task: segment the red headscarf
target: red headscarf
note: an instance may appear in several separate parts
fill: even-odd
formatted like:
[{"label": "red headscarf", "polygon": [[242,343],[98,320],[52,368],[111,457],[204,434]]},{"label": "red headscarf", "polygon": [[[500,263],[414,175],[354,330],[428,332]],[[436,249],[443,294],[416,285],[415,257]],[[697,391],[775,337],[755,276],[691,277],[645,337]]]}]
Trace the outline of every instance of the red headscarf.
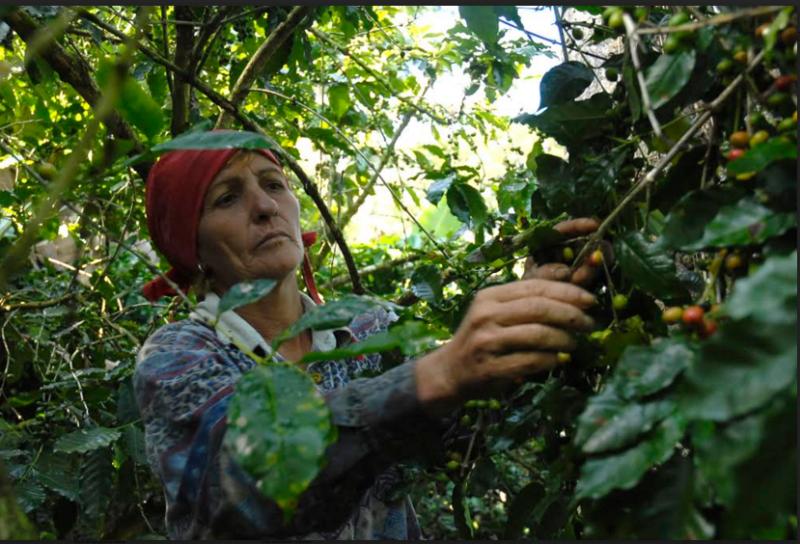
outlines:
[{"label": "red headscarf", "polygon": [[[228,161],[240,149],[234,148],[216,149],[178,150],[165,153],[150,170],[146,184],[145,206],[149,233],[156,246],[173,266],[165,275],[184,292],[188,290],[198,273],[197,232],[206,191],[211,182]],[[178,293],[160,276],[143,286],[143,294],[150,302],[165,296],[174,296]],[[303,276],[312,298],[319,304],[320,299],[313,281],[308,253],[304,253]],[[306,248],[316,241],[316,232],[308,232],[301,235]],[[256,149],[275,164],[282,166],[276,156],[268,149]]]}]

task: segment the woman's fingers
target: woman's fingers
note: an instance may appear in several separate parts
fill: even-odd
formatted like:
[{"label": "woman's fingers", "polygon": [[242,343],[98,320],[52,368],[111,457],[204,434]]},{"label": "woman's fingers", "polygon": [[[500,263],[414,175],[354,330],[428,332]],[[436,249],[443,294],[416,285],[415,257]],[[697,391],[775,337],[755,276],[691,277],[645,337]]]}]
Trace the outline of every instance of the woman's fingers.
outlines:
[{"label": "woman's fingers", "polygon": [[590,331],[594,326],[594,320],[573,304],[546,297],[524,297],[497,304],[493,310],[494,322],[501,326],[507,327],[515,325],[536,323],[554,326],[570,330],[583,331]]},{"label": "woman's fingers", "polygon": [[559,223],[554,226],[554,230],[569,237],[581,236],[590,234],[596,231],[600,224],[596,219],[590,218],[576,218]]},{"label": "woman's fingers", "polygon": [[553,281],[566,281],[570,280],[572,273],[568,265],[560,263],[548,263],[540,266],[533,265],[529,268],[527,268],[522,278],[523,279],[541,279]]},{"label": "woman's fingers", "polygon": [[536,350],[549,351],[573,351],[576,346],[575,339],[567,332],[559,328],[537,323],[527,323],[505,327],[500,327],[489,341],[488,350],[498,354],[506,354],[510,352],[523,352]]},{"label": "woman's fingers", "polygon": [[559,364],[557,354],[552,352],[536,351],[529,352],[517,352],[495,358],[493,362],[492,377],[511,379],[521,377],[552,368]]},{"label": "woman's fingers", "polygon": [[517,300],[528,297],[544,297],[557,300],[583,308],[587,308],[596,303],[595,296],[580,287],[565,282],[537,279],[526,279],[484,289],[479,293],[482,298],[501,303]]}]

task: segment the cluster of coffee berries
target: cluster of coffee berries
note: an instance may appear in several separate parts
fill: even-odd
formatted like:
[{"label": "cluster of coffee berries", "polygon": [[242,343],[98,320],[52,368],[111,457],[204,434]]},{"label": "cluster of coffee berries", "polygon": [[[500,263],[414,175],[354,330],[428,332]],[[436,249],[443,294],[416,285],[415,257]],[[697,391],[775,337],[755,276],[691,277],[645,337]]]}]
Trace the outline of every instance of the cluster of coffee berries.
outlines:
[{"label": "cluster of coffee berries", "polygon": [[[718,325],[716,321],[707,315],[707,309],[702,305],[691,305],[684,307],[677,306],[666,308],[662,314],[662,320],[669,325],[682,324],[687,330],[695,332],[703,339],[708,338],[716,332]],[[719,308],[712,306],[708,306],[709,313],[714,314]]]}]

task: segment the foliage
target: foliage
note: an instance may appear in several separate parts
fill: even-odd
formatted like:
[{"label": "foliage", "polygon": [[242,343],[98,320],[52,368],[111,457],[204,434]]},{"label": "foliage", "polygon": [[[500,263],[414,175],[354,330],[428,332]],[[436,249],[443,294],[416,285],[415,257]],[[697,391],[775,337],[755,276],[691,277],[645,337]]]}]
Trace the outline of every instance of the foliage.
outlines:
[{"label": "foliage", "polygon": [[[419,214],[398,205],[396,210],[416,225],[405,234],[349,247],[369,296],[349,294],[344,259],[315,257],[316,276],[326,303],[285,333],[338,326],[364,310],[394,310],[401,319],[386,332],[328,355],[341,357],[396,350],[410,357],[433,348],[455,330],[478,288],[518,279],[522,261],[532,250],[538,260],[564,260],[566,246],[579,255],[601,239],[563,239],[551,227],[566,216],[610,217],[601,234],[614,250],[592,288],[601,303],[592,311],[599,330],[579,337],[570,363],[462,407],[436,464],[420,466],[409,487],[424,528],[434,538],[681,538],[796,538],[796,304],[796,98],[783,83],[796,71],[795,8],[694,8],[686,14],[693,27],[661,32],[679,8],[578,6],[562,12],[568,57],[541,78],[541,103],[518,104],[524,113],[509,120],[491,109],[538,54],[554,54],[533,36],[513,38],[507,29],[524,25],[513,6],[461,6],[459,22],[438,36],[411,23],[429,7],[315,7],[256,75],[236,117],[264,126],[269,136],[248,137],[208,132],[248,62],[291,10],[275,6],[167,7],[150,10],[114,111],[95,137],[82,141],[98,95],[117,72],[136,7],[0,7],[0,174],[0,259],[0,412],[0,533],[11,538],[112,539],[163,538],[163,492],[149,469],[131,380],[136,351],[157,326],[187,316],[196,298],[150,305],[139,292],[155,271],[168,269],[149,247],[143,208],[143,166],[168,149],[236,146],[281,149],[297,160],[306,146],[323,157],[312,177],[335,221],[353,215],[380,183],[400,203],[412,201]],[[232,402],[226,444],[286,513],[324,463],[323,452],[336,433],[323,402],[308,378],[292,366],[265,364],[243,379]],[[500,176],[487,177],[473,149],[508,133],[514,122],[536,132],[529,149],[516,146]],[[463,71],[469,82],[458,114],[425,99],[427,86],[453,71]],[[403,130],[409,115],[434,138],[405,151],[386,144]],[[250,303],[273,287],[268,281],[231,290],[219,312]],[[662,320],[664,306],[700,305],[705,321],[692,326]],[[314,200],[298,188],[304,228],[329,229]],[[641,46],[635,61],[620,17],[631,17]],[[26,27],[60,28],[50,42],[36,46]],[[80,153],[86,153],[71,183],[53,182]],[[62,205],[37,226],[37,205],[47,197]],[[408,174],[397,181],[379,174],[389,164]],[[325,236],[318,254],[330,256],[334,238]],[[741,130],[749,137],[743,148],[728,139]],[[24,262],[11,263],[12,248],[23,248]],[[619,293],[629,298],[623,308],[611,304]],[[188,39],[181,21],[197,22]],[[749,139],[766,130],[766,142]],[[605,47],[620,42],[619,54]]]}]

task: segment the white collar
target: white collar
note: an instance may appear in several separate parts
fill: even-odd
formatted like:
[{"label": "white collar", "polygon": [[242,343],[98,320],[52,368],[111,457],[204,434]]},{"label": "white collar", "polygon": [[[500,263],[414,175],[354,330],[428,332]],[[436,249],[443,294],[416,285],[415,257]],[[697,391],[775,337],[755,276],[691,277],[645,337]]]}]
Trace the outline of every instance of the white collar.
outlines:
[{"label": "white collar", "polygon": [[[217,311],[220,300],[219,296],[214,293],[208,293],[203,301],[198,304],[190,314],[190,318],[203,322],[214,328],[219,338],[226,343],[232,342],[240,348],[244,346],[249,350],[258,353],[257,347],[261,347],[264,355],[271,353],[269,342],[244,319],[232,310],[228,310],[217,318]],[[329,351],[337,347],[337,341],[334,331],[342,330],[351,335],[351,331],[346,327],[322,330],[312,330],[312,351]],[[304,293],[300,292],[301,300],[304,314],[316,305],[312,299]]]}]

